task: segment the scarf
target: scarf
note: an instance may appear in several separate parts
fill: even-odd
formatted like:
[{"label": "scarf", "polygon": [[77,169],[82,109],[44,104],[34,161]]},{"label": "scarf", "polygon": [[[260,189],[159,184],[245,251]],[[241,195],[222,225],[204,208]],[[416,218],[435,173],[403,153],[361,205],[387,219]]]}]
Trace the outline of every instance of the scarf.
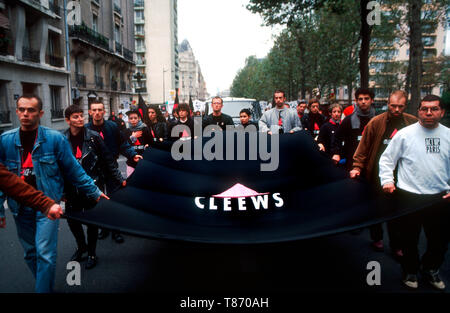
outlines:
[{"label": "scarf", "polygon": [[351,123],[352,129],[359,129],[360,127],[360,117],[369,117],[369,119],[373,118],[375,115],[375,110],[372,105],[367,113],[362,112],[359,107],[360,106],[355,106],[355,108],[353,113],[351,116]]}]

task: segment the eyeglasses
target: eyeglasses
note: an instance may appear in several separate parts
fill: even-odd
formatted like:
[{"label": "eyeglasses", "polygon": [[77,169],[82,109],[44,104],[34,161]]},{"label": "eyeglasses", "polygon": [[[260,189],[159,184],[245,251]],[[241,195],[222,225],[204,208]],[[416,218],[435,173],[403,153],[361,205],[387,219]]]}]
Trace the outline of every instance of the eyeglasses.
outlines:
[{"label": "eyeglasses", "polygon": [[25,113],[23,112],[28,111],[29,113],[33,113],[37,112],[37,109],[33,108],[25,108],[21,107],[17,109],[20,113]]},{"label": "eyeglasses", "polygon": [[424,113],[428,113],[429,109],[433,113],[440,111],[440,107],[436,106],[434,107],[423,107],[419,108],[419,112],[420,111]]}]

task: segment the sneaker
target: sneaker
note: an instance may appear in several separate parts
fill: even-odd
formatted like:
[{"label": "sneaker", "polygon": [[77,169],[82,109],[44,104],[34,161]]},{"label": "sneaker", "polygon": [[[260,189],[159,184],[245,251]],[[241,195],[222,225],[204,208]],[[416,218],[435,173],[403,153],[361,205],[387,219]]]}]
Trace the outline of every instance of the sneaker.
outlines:
[{"label": "sneaker", "polygon": [[435,288],[439,290],[443,290],[445,289],[445,285],[441,278],[439,276],[439,270],[424,270],[423,273],[425,279]]},{"label": "sneaker", "polygon": [[77,249],[73,255],[72,254],[71,261],[75,261],[80,262],[86,257],[83,257],[83,254],[87,253],[87,249]]},{"label": "sneaker", "polygon": [[383,252],[384,250],[384,245],[382,240],[378,240],[380,241],[373,241],[371,245],[374,250],[378,252]]},{"label": "sneaker", "polygon": [[89,270],[90,269],[94,268],[96,265],[98,260],[97,256],[93,255],[95,256],[88,256],[88,258],[87,262],[85,266],[85,269]]},{"label": "sneaker", "polygon": [[418,288],[418,284],[417,275],[415,274],[406,274],[402,280],[405,286],[412,289],[416,289]]}]

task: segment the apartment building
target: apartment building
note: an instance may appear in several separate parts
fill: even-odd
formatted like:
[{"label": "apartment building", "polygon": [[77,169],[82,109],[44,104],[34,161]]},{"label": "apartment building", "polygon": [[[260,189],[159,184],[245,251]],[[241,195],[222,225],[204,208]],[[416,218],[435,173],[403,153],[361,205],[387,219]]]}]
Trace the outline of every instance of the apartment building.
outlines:
[{"label": "apartment building", "polygon": [[30,93],[37,94],[42,100],[45,113],[40,121],[42,125],[58,129],[66,127],[63,117],[63,109],[70,103],[69,90],[70,73],[68,68],[65,41],[65,35],[64,12],[62,8],[62,1],[54,0],[0,0],[0,132],[19,126],[19,122],[15,113],[16,101],[21,94]]},{"label": "apartment building", "polygon": [[180,88],[180,95],[179,97],[180,103],[189,103],[189,96],[193,100],[197,99],[198,100],[205,101],[208,97],[206,86],[206,83],[203,77],[200,66],[198,62],[195,58],[193,51],[188,41],[185,39],[179,46],[178,50],[179,52],[179,64],[180,80],[179,84]]},{"label": "apartment building", "polygon": [[73,102],[81,105],[86,112],[89,102],[96,98],[101,99],[105,105],[108,116],[111,111],[118,111],[128,108],[133,96],[132,83],[132,77],[135,71],[134,50],[134,9],[133,2],[128,0],[81,0],[81,23],[68,26],[70,43],[70,59],[72,94]]},{"label": "apartment building", "polygon": [[[175,96],[175,90],[179,85],[178,63],[177,12],[177,0],[134,0],[135,28],[136,64],[137,72],[133,79],[135,91],[140,92],[147,103],[156,104],[160,104],[173,101]],[[134,99],[137,100],[137,94]]]}]

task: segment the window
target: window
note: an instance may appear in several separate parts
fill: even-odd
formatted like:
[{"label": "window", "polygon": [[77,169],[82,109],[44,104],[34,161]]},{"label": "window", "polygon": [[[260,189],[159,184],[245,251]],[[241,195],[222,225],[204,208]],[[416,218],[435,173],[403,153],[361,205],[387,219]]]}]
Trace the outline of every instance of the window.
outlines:
[{"label": "window", "polygon": [[94,14],[93,13],[92,27],[94,31],[98,32],[98,16]]},{"label": "window", "polygon": [[144,20],[144,12],[140,10],[136,11],[135,12],[135,19],[136,21],[143,20]]},{"label": "window", "polygon": [[135,25],[135,33],[141,35],[145,34],[144,33],[144,26],[142,25]]},{"label": "window", "polygon": [[0,81],[0,124],[4,124],[11,123],[10,117],[10,113],[8,105],[7,88],[7,82],[3,81]]},{"label": "window", "polygon": [[136,50],[143,50],[145,48],[144,45],[144,40],[140,39],[137,39],[136,42]]},{"label": "window", "polygon": [[61,90],[62,88],[58,86],[50,86],[51,106],[51,114],[52,118],[63,118],[63,111],[61,101]]},{"label": "window", "polygon": [[435,36],[426,36],[422,37],[422,39],[424,46],[433,46],[435,42],[436,38]]},{"label": "window", "polygon": [[116,24],[115,26],[114,33],[114,37],[116,42],[121,43],[121,39],[120,26]]}]

